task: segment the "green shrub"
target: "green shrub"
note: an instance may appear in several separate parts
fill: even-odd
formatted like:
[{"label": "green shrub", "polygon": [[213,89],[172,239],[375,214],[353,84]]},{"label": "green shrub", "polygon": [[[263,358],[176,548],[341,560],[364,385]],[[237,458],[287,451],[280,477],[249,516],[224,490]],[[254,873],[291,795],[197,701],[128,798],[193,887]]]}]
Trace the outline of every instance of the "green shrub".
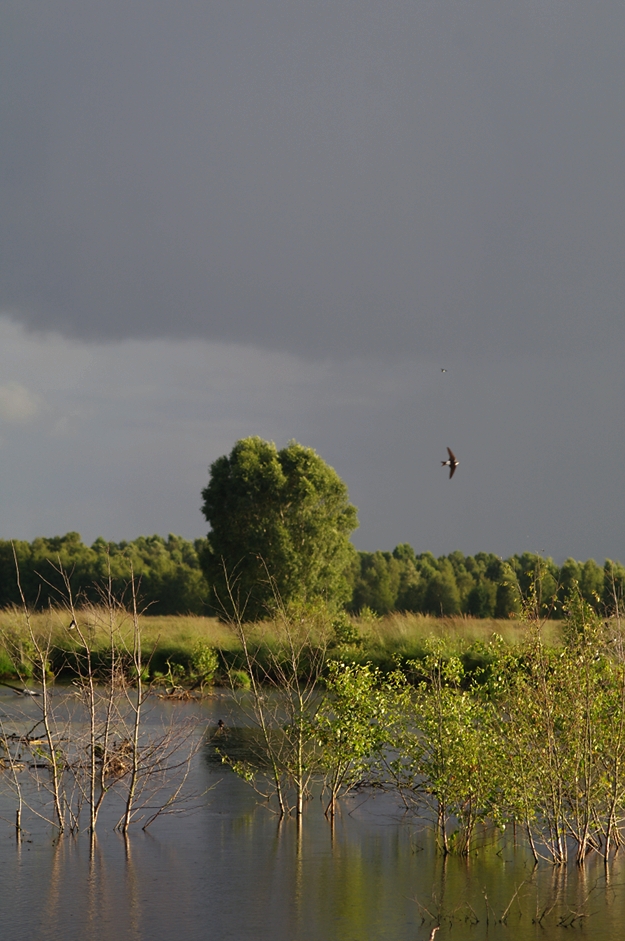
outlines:
[{"label": "green shrub", "polygon": [[235,669],[231,669],[228,674],[230,684],[233,688],[250,689],[251,683],[249,675],[243,670]]},{"label": "green shrub", "polygon": [[193,648],[191,658],[191,669],[192,673],[201,679],[202,683],[213,683],[216,675],[219,669],[219,657],[217,651],[211,646],[201,641],[197,641]]},{"label": "green shrub", "polygon": [[372,608],[365,604],[360,610],[358,615],[361,622],[368,624],[374,624],[380,620],[380,616]]},{"label": "green shrub", "polygon": [[7,676],[15,674],[15,667],[10,657],[5,650],[0,649],[0,676]]},{"label": "green shrub", "polygon": [[332,622],[332,626],[334,634],[334,644],[337,646],[360,646],[362,643],[362,637],[358,628],[351,620],[346,612],[341,612]]}]

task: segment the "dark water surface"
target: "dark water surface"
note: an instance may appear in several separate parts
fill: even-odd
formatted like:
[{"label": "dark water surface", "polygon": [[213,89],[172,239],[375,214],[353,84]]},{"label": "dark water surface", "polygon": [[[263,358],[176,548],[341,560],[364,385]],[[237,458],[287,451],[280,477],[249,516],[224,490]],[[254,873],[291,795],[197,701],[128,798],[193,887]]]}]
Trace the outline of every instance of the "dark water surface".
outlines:
[{"label": "dark water surface", "polygon": [[[259,804],[247,785],[210,759],[208,747],[195,758],[191,788],[199,793],[214,786],[190,816],[160,818],[148,833],[135,829],[127,840],[111,830],[115,815],[103,816],[93,848],[86,833],[56,840],[49,826],[28,817],[28,836],[17,844],[13,827],[14,804],[5,794],[0,803],[0,937],[20,941],[72,941],[76,939],[158,941],[208,939],[253,939],[257,941],[405,941],[429,938],[432,926],[441,921],[437,941],[496,938],[518,940],[572,936],[600,941],[625,938],[625,866],[617,860],[607,876],[601,861],[592,859],[584,869],[559,870],[545,864],[535,870],[526,848],[510,839],[485,847],[467,861],[451,857],[445,862],[436,853],[432,834],[387,796],[368,797],[361,794],[344,801],[333,831],[325,819],[319,799],[309,802],[301,829],[291,819],[281,823]],[[231,702],[225,696],[198,706],[157,705],[150,718],[155,723],[175,709],[182,715],[198,708],[213,725],[219,717],[236,722]],[[509,905],[507,924],[497,922]],[[0,706],[10,705],[3,693]],[[540,925],[536,919],[547,909]]]}]

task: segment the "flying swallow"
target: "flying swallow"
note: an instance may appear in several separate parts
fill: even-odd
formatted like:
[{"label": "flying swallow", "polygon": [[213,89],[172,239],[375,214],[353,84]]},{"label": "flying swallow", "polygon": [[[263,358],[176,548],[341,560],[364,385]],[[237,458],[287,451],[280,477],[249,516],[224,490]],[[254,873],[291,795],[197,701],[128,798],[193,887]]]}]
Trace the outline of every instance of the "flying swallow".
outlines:
[{"label": "flying swallow", "polygon": [[445,368],[441,368],[441,372],[444,373],[448,372],[447,371],[447,369]]},{"label": "flying swallow", "polygon": [[449,466],[450,470],[449,477],[450,480],[452,478],[456,468],[458,466],[459,462],[449,447],[447,449],[449,456],[449,460],[441,462],[442,466]]}]

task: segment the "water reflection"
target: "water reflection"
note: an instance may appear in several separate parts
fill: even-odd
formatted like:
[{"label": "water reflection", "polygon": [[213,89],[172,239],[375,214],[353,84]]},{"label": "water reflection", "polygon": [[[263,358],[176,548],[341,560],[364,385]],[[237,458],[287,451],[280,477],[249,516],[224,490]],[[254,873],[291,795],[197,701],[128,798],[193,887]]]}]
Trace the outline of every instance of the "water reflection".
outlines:
[{"label": "water reflection", "polygon": [[[559,925],[571,925],[599,940],[619,937],[625,913],[624,868],[619,857],[607,873],[600,858],[590,858],[584,868],[534,867],[532,857],[520,839],[493,842],[485,830],[478,852],[467,860],[438,856],[431,831],[421,828],[388,797],[357,795],[344,801],[332,825],[325,817],[320,800],[309,801],[303,821],[279,819],[257,803],[253,792],[227,769],[198,758],[193,767],[192,788],[200,793],[218,782],[195,815],[160,818],[147,834],[138,829],[125,839],[111,829],[119,816],[112,806],[96,839],[84,834],[53,839],[53,833],[43,821],[30,820],[22,842],[15,844],[14,808],[6,798],[0,810],[6,826],[0,832],[0,903],[4,936],[17,939],[119,941],[169,941],[173,937],[218,941],[417,941],[428,938],[433,925],[441,925],[436,941],[511,937],[518,941],[547,937]],[[203,706],[214,722],[221,704]]]},{"label": "water reflection", "polygon": [[66,868],[63,851],[66,847],[66,843],[62,838],[58,838],[53,842],[51,858],[49,884],[44,907],[47,915],[46,929],[55,931],[62,918],[63,897],[62,899],[63,875]]}]

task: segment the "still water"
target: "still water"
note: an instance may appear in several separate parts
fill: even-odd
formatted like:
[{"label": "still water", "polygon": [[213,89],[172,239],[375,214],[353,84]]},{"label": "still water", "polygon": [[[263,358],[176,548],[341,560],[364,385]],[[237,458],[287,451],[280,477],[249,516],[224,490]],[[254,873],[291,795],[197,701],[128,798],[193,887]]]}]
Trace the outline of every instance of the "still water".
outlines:
[{"label": "still water", "polygon": [[[280,824],[258,801],[248,786],[212,759],[209,745],[195,757],[190,789],[203,796],[190,814],[160,818],[146,834],[136,828],[126,840],[111,829],[115,819],[102,816],[94,846],[86,834],[55,839],[50,827],[30,817],[24,822],[29,831],[19,843],[15,840],[13,803],[5,795],[0,804],[0,937],[23,941],[83,941],[143,941],[252,939],[256,941],[416,941],[429,938],[433,925],[441,923],[436,941],[495,938],[521,940],[564,936],[563,927],[569,925],[568,935],[602,941],[625,937],[625,865],[617,860],[607,875],[600,860],[592,860],[582,871],[573,866],[562,872],[546,864],[535,870],[527,849],[510,838],[482,848],[469,861],[437,856],[431,832],[388,796],[356,795],[345,800],[332,830],[317,799],[309,802],[301,828],[291,819]],[[150,722],[199,710],[213,727],[219,718],[235,724],[238,715],[226,694],[194,706],[155,703]],[[0,702],[5,715],[10,703],[3,691]],[[506,924],[498,921],[508,908]]]}]

